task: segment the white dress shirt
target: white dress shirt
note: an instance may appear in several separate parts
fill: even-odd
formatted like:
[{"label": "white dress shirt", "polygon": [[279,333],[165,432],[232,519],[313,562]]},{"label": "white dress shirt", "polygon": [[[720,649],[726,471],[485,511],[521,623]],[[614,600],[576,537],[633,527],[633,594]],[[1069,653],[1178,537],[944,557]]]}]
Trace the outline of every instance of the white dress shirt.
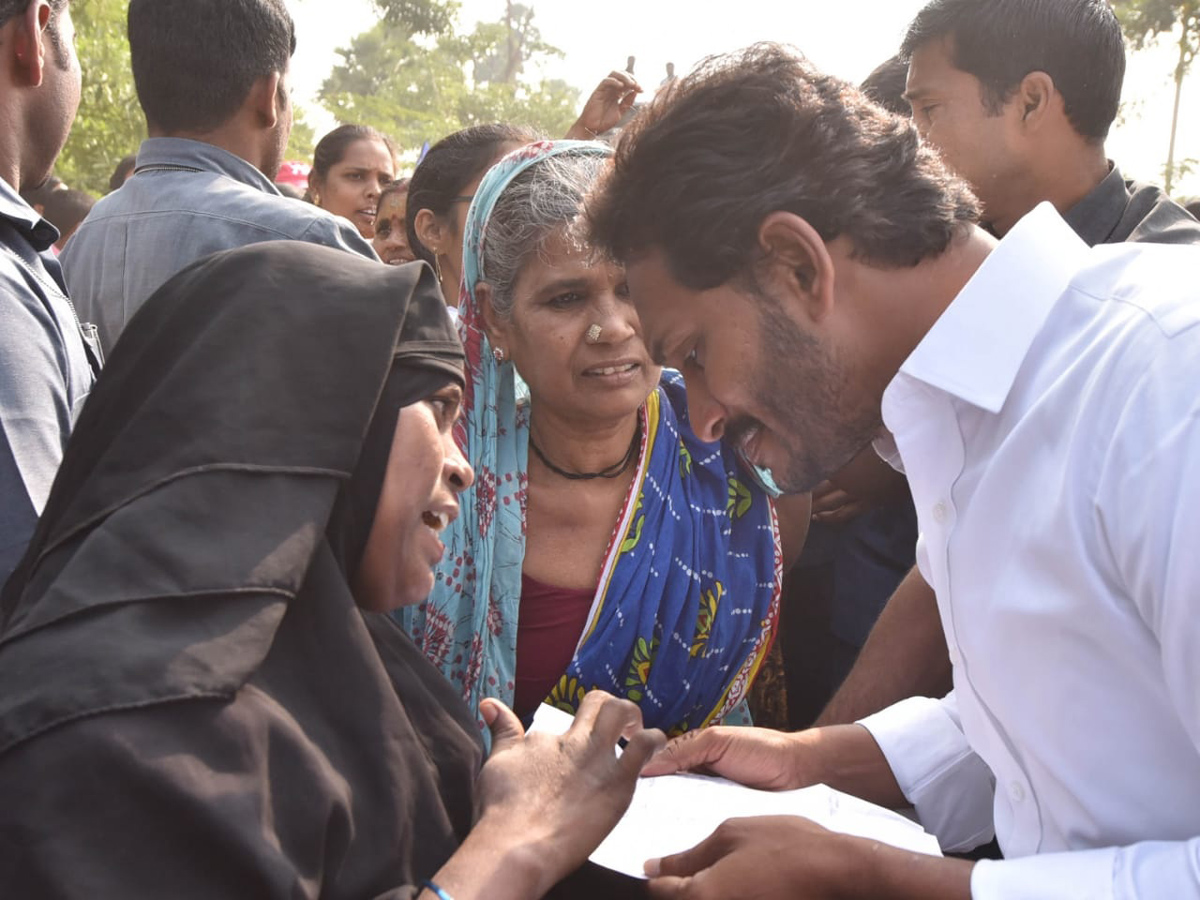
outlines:
[{"label": "white dress shirt", "polygon": [[971,880],[974,898],[1142,898],[1200,900],[1200,248],[1125,244],[1089,249],[1045,203],[1007,235],[910,356],[884,394],[882,411],[916,501],[921,533],[917,555],[920,572],[935,590],[954,671],[954,692],[942,701],[914,697],[865,720],[924,824],[949,850],[977,845],[995,830],[1007,860],[978,863]]}]

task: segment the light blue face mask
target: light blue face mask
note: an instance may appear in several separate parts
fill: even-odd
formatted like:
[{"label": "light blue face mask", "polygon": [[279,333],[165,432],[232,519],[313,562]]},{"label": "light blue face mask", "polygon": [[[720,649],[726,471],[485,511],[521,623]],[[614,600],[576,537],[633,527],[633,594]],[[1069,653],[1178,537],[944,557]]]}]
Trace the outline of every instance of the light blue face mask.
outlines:
[{"label": "light blue face mask", "polygon": [[742,462],[752,471],[761,488],[770,496],[774,499],[777,499],[783,495],[783,492],[774,481],[772,471],[769,467],[765,467],[751,464],[743,458]]}]

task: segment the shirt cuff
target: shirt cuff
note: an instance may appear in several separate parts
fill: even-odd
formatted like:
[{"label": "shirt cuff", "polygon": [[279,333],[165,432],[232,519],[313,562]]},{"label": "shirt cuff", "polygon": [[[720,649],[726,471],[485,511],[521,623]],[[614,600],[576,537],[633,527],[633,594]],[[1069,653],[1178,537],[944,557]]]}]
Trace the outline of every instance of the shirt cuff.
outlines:
[{"label": "shirt cuff", "polygon": [[1024,900],[1060,900],[1066,896],[1076,900],[1112,900],[1114,867],[1117,851],[1111,847],[1106,849],[1038,855],[1008,860],[982,860],[974,866],[971,878],[971,900],[1010,900],[1015,897]]},{"label": "shirt cuff", "polygon": [[879,745],[905,798],[912,804],[923,827],[937,837],[944,851],[951,852],[968,850],[988,841],[993,835],[994,778],[980,757],[974,753],[960,727],[955,699],[952,693],[942,701],[925,698],[909,698],[860,721]]}]

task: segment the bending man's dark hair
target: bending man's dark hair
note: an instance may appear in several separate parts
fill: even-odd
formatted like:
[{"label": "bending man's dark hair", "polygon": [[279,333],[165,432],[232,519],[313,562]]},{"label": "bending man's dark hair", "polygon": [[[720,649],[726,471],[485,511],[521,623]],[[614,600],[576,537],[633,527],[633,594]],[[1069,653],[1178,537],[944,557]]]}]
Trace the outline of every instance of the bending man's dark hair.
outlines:
[{"label": "bending man's dark hair", "polygon": [[295,48],[294,24],[282,0],[131,0],[128,13],[128,31],[135,87],[150,129],[171,133],[202,133],[215,129],[235,115],[257,80],[286,71]]},{"label": "bending man's dark hair", "polygon": [[122,158],[117,164],[109,180],[109,188],[110,192],[119,189],[132,174],[136,166],[136,153],[131,153]]},{"label": "bending man's dark hair", "polygon": [[592,237],[598,248],[626,262],[654,249],[661,249],[676,281],[702,291],[736,279],[754,285],[756,265],[763,260],[758,237],[759,224],[774,211],[789,211],[805,219],[828,242],[844,234],[859,258],[878,266],[910,266],[944,251],[955,236],[978,218],[978,206],[967,185],[948,171],[935,151],[923,144],[910,121],[887,113],[847,83],[819,72],[803,58],[773,44],[759,44],[737,54],[710,58],[650,105],[628,126],[617,147],[613,167],[589,209]]},{"label": "bending man's dark hair", "polygon": [[47,197],[43,216],[64,235],[75,229],[86,217],[96,201],[91,195],[83,191],[67,189],[53,192]]},{"label": "bending man's dark hair", "polygon": [[438,216],[446,216],[466,186],[483,174],[496,157],[499,150],[506,143],[529,143],[540,139],[540,135],[528,128],[502,124],[488,124],[470,127],[451,134],[432,146],[418,165],[410,181],[408,196],[407,236],[410,247],[416,256],[434,265],[434,254],[421,243],[414,226],[417,214],[421,209],[428,209]]},{"label": "bending man's dark hair", "polygon": [[384,144],[395,165],[397,153],[396,147],[391,138],[374,128],[366,125],[352,124],[343,124],[330,131],[319,141],[314,150],[314,162],[309,176],[310,188],[304,199],[311,200],[312,191],[311,185],[314,180],[324,181],[332,167],[342,161],[349,147],[361,140],[379,141]]},{"label": "bending man's dark hair", "polygon": [[933,0],[912,20],[900,51],[906,58],[931,41],[948,39],[954,66],[980,80],[985,108],[997,115],[1025,76],[1034,71],[1046,72],[1063,98],[1066,115],[1079,136],[1101,142],[1107,135],[1118,109],[1125,70],[1125,49],[1120,25],[1107,0]]},{"label": "bending man's dark hair", "polygon": [[871,100],[893,113],[907,117],[911,115],[910,105],[905,98],[908,66],[907,60],[898,54],[889,59],[875,68],[860,85],[860,90]]}]

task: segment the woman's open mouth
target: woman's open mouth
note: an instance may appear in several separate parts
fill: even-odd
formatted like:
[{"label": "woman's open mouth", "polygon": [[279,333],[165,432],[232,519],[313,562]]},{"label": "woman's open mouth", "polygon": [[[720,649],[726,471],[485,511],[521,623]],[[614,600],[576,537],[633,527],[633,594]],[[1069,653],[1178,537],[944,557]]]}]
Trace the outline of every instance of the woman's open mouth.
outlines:
[{"label": "woman's open mouth", "polygon": [[422,515],[422,519],[424,524],[436,532],[441,532],[450,522],[449,515],[426,510]]},{"label": "woman's open mouth", "polygon": [[603,363],[586,369],[582,373],[584,377],[594,380],[609,386],[623,386],[631,383],[637,379],[642,368],[641,364],[635,361],[622,360]]}]

